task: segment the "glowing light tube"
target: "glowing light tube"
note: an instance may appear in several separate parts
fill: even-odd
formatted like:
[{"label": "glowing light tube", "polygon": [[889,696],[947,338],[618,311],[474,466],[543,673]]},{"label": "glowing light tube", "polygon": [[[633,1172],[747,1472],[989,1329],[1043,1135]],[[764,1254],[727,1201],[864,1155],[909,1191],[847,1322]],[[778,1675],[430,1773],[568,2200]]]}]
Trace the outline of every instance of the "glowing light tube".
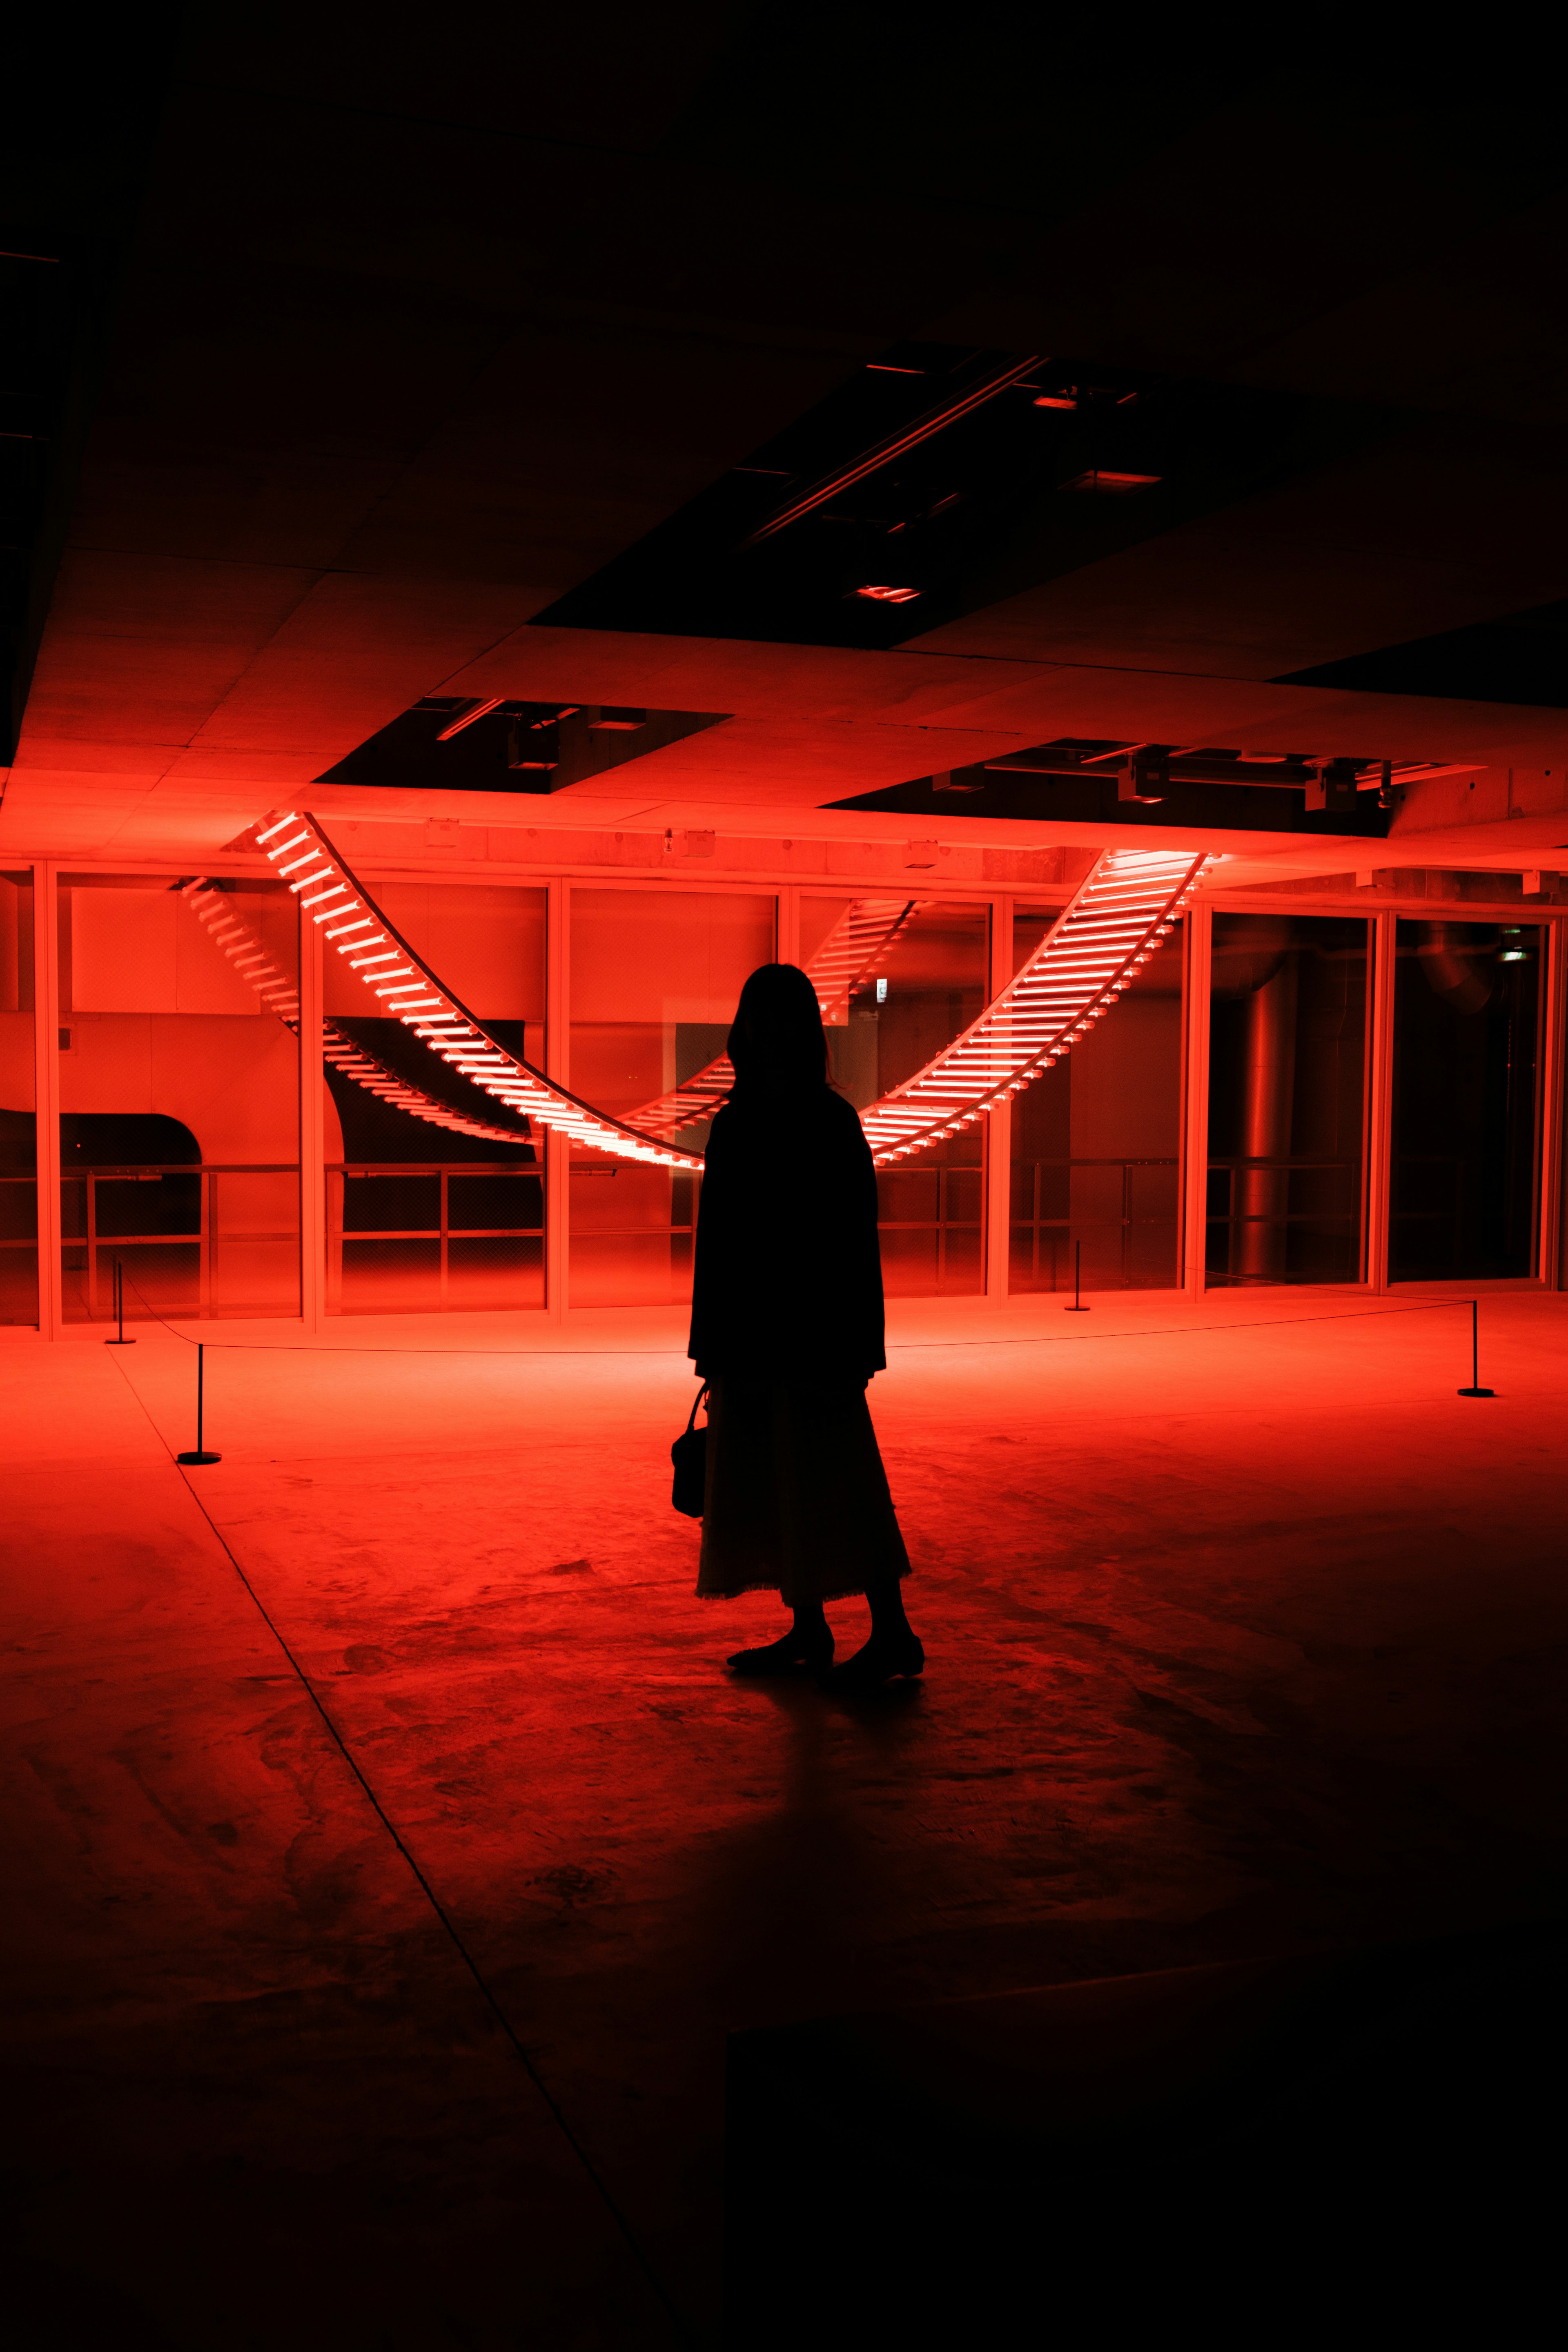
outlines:
[{"label": "glowing light tube", "polygon": [[[377,1013],[384,1005],[416,1036],[451,1063],[458,1058],[452,1048],[467,1049],[467,1081],[523,1119],[559,1129],[582,1145],[623,1160],[698,1171],[702,1159],[592,1108],[508,1050],[452,994],[384,915],[345,864],[319,823],[307,812],[295,812],[265,826],[268,839],[297,824],[300,830],[263,852],[280,874],[294,873],[290,891],[317,893],[302,902],[347,966],[356,972]],[[341,919],[363,908],[380,928],[369,940]],[[453,1123],[453,1113],[438,1106],[420,1108],[416,1114],[441,1125]],[[386,1090],[375,1077],[360,1078],[358,1063],[339,1062],[338,1066],[378,1094]],[[426,1107],[432,1098],[397,1080],[397,1091],[387,1097],[401,1103],[406,1094]],[[395,956],[391,965],[363,950],[384,943]],[[294,854],[307,841],[308,855]],[[510,1130],[507,1140],[522,1139]]]},{"label": "glowing light tube", "polygon": [[[622,1122],[572,1096],[489,1035],[386,920],[309,813],[292,812],[267,823],[255,837],[296,893],[318,892],[304,903],[378,1010],[395,1011],[407,1032],[520,1121],[523,1133],[458,1113],[323,1024],[326,1060],[373,1093],[435,1125],[510,1144],[527,1139],[532,1124],[557,1128],[585,1147],[627,1160],[700,1171],[701,1155],[672,1147],[668,1137],[711,1115],[734,1075],[725,1056]],[[1007,989],[955,1040],[915,1076],[859,1114],[877,1165],[889,1165],[960,1131],[1053,1066],[1116,1003],[1192,898],[1208,858],[1184,852],[1121,850],[1106,853]],[[855,900],[807,965],[826,1023],[841,1019],[851,995],[883,958],[921,901],[892,898]],[[184,895],[231,961],[243,956],[249,982],[291,1027],[298,1027],[298,993],[234,912],[234,899],[198,881]]]}]

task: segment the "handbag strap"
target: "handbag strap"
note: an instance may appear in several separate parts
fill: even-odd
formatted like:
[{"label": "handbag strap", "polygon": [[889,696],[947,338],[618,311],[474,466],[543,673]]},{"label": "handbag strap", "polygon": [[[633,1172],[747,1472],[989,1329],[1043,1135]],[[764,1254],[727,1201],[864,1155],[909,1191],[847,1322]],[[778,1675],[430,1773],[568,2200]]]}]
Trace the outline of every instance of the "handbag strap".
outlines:
[{"label": "handbag strap", "polygon": [[704,1380],[693,1402],[688,1423],[686,1433],[689,1436],[694,1431],[696,1413],[709,1395],[710,1383]]}]

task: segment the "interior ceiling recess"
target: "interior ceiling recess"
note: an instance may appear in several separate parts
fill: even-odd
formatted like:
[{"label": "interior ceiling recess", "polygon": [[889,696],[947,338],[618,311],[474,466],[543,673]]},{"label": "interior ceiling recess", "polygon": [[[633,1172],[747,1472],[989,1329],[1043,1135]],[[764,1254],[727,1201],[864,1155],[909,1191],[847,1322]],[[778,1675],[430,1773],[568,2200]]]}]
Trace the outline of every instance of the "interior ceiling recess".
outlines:
[{"label": "interior ceiling recess", "polygon": [[1394,435],[1405,419],[1377,405],[1152,373],[1099,360],[905,341],[889,347],[787,428],[748,454],[655,530],[536,616],[538,625],[871,647],[896,646],[1034,585],[1081,570]]},{"label": "interior ceiling recess", "polygon": [[[617,1159],[700,1171],[703,1156],[670,1143],[676,1115],[701,1118],[712,1110],[721,1062],[646,1109],[663,1132],[650,1132],[599,1112],[512,1053],[458,1002],[384,918],[310,814],[294,812],[257,824],[255,841],[386,1018],[395,1019],[432,1058],[440,1077],[415,1086],[331,1024],[324,1024],[327,1057],[335,1069],[382,1099],[430,1123],[510,1144],[529,1140],[529,1123],[559,1129],[581,1145]],[[984,1013],[921,1070],[859,1114],[876,1163],[887,1165],[949,1137],[1032,1083],[1110,1012],[1173,927],[1208,862],[1203,854],[1116,851],[1103,854],[1033,955]],[[914,911],[911,901],[852,902],[810,969],[824,1012],[836,1014]],[[272,1009],[298,1029],[298,992],[234,908],[232,897],[195,882],[185,895],[210,935]],[[504,1127],[463,1112],[442,1097],[442,1083],[455,1075],[519,1123]]]},{"label": "interior ceiling recess", "polygon": [[[1435,772],[1430,761],[1393,762],[1304,751],[1256,755],[1237,749],[1088,739],[1061,739],[828,803],[842,809],[1022,822],[1089,821],[1107,825],[1146,823],[1381,839],[1387,833],[1395,791]],[[635,785],[637,764],[723,723],[723,714],[528,701],[496,696],[428,698],[367,741],[320,781],[362,786],[551,795],[593,779],[619,777]],[[1133,788],[1129,770],[1139,757],[1158,761],[1160,789]]]},{"label": "interior ceiling recess", "polygon": [[680,743],[723,721],[724,713],[682,711],[497,697],[428,696],[358,747],[317,781],[331,783],[429,790],[551,794],[593,778],[610,776],[649,754]]}]

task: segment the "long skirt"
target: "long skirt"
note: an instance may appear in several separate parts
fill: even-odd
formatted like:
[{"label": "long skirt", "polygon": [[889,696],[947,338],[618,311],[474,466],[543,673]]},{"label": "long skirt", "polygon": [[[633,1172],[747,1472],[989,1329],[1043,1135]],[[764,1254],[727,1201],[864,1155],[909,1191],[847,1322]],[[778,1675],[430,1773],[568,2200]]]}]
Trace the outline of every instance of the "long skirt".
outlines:
[{"label": "long skirt", "polygon": [[750,1590],[773,1587],[791,1607],[864,1592],[868,1586],[903,1577],[910,1568],[864,1391],[854,1388],[819,1390],[805,1384],[715,1377],[709,1399],[704,1517],[697,1591],[700,1595],[732,1597]]}]

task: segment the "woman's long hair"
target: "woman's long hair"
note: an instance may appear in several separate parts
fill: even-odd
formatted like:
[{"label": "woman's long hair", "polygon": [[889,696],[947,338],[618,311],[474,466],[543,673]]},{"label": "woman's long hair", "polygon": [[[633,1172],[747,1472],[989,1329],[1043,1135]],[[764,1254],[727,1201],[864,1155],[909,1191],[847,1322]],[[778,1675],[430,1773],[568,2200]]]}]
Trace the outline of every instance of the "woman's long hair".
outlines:
[{"label": "woman's long hair", "polygon": [[774,962],[757,968],[743,984],[726,1049],[736,1075],[731,1098],[746,1102],[771,1096],[798,1096],[818,1091],[830,1083],[827,1045],[816,991],[805,973],[796,966]]}]

